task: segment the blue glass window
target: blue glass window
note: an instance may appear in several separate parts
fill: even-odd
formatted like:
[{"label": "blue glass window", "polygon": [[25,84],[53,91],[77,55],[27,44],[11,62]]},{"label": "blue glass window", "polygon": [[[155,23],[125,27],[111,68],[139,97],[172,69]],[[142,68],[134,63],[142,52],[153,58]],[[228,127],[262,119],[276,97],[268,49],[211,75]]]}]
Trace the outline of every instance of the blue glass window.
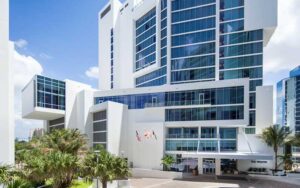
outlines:
[{"label": "blue glass window", "polygon": [[201,138],[217,138],[217,128],[215,127],[202,127],[201,130]]},{"label": "blue glass window", "polygon": [[199,6],[212,3],[215,3],[215,0],[176,0],[172,1],[172,9],[173,11],[183,9],[192,7]]},{"label": "blue glass window", "polygon": [[221,70],[224,69],[241,68],[244,67],[257,66],[262,65],[263,61],[263,56],[261,55],[257,55],[253,56],[247,56],[243,57],[231,58],[221,59],[220,62],[220,68]]},{"label": "blue glass window", "polygon": [[207,152],[214,152],[218,151],[218,141],[216,140],[199,140],[199,147],[198,151]]},{"label": "blue glass window", "polygon": [[190,68],[203,67],[210,66],[214,66],[215,64],[215,55],[212,55],[208,56],[204,56],[188,58],[184,58],[180,59],[172,60],[171,65],[171,69],[173,70],[177,70]]},{"label": "blue glass window", "polygon": [[[175,92],[157,93],[138,94],[132,95],[117,96],[97,97],[95,99],[95,104],[104,103],[102,102],[111,101],[116,102],[128,105],[128,109],[140,109],[144,108],[148,106],[153,102],[152,98],[156,98],[156,100],[160,106],[170,106],[193,105],[206,104],[215,105],[236,104],[240,104],[244,103],[244,87],[240,86],[238,87],[220,88],[200,90],[180,91]],[[229,119],[228,114],[224,114],[221,118]],[[225,111],[229,111],[226,109],[225,107]],[[157,106],[157,104],[154,105]]]},{"label": "blue glass window", "polygon": [[153,9],[146,14],[142,17],[136,21],[136,28],[140,27],[142,25],[154,16],[156,15],[156,12],[154,7]]},{"label": "blue glass window", "polygon": [[182,33],[195,31],[202,30],[206,29],[215,28],[215,17],[210,17],[212,18],[207,18],[199,20],[192,21],[181,23],[176,24],[172,24],[172,34],[177,34]]},{"label": "blue glass window", "polygon": [[175,109],[166,109],[166,117],[165,121],[173,122],[174,121],[201,121],[222,120],[234,120],[243,119],[244,117],[244,106],[220,106],[216,107],[196,108]]},{"label": "blue glass window", "polygon": [[221,0],[220,3],[220,9],[225,9],[237,7],[245,5],[244,4],[244,0]]},{"label": "blue glass window", "polygon": [[141,84],[137,86],[138,88],[141,87],[145,87],[160,86],[166,84],[166,76],[162,77],[161,77],[157,79]]},{"label": "blue glass window", "polygon": [[136,78],[136,85],[138,85],[153,79],[160,77],[164,75],[166,75],[166,67],[164,67],[162,68],[152,72],[140,77]]},{"label": "blue glass window", "polygon": [[228,22],[220,24],[220,32],[223,33],[227,33],[231,32],[240,31],[244,30],[244,22],[243,20],[240,20],[236,21]]},{"label": "blue glass window", "polygon": [[254,41],[263,40],[263,31],[261,30],[254,30],[256,31],[251,31],[236,33],[224,35],[221,35],[220,40],[220,45],[225,45],[241,43],[250,42]]},{"label": "blue glass window", "polygon": [[216,14],[216,9],[215,5],[208,5],[210,6],[201,7],[193,9],[186,10],[178,12],[173,12],[172,15],[172,23],[188,20],[200,18],[205,17],[212,16]]},{"label": "blue glass window", "polygon": [[258,86],[262,86],[263,85],[263,81],[261,80],[250,80],[250,91],[256,91],[256,87]]},{"label": "blue glass window", "polygon": [[171,51],[172,55],[171,54],[172,58],[177,58],[181,57],[194,56],[198,55],[214,53],[215,51],[215,43],[206,43],[204,44],[198,44],[189,46],[174,48],[173,47]]},{"label": "blue glass window", "polygon": [[210,31],[205,31],[189,34],[181,35],[177,36],[173,36],[172,39],[172,46],[186,45],[189,44],[204,42],[211,41],[215,40],[215,30],[208,30]]},{"label": "blue glass window", "polygon": [[215,68],[203,68],[201,69],[196,69],[180,71],[176,71],[172,72],[171,77],[172,82],[188,81],[193,80],[211,79],[214,79],[215,77]]},{"label": "blue glass window", "polygon": [[235,128],[220,128],[220,138],[223,139],[236,139],[237,137],[237,129]]},{"label": "blue glass window", "polygon": [[220,143],[220,151],[226,152],[227,151],[236,151],[237,149],[237,141],[235,140],[221,140]]},{"label": "blue glass window", "polygon": [[65,110],[65,82],[37,75],[36,80],[35,95],[37,95],[37,101],[35,104],[35,106],[54,109]]},{"label": "blue glass window", "polygon": [[222,47],[220,49],[220,57],[227,57],[234,56],[245,55],[249,54],[262,53],[263,51],[263,43],[261,42],[256,42],[258,43],[244,44],[232,46]]},{"label": "blue glass window", "polygon": [[220,74],[220,80],[232,79],[243,78],[262,78],[262,74],[263,72],[261,67],[256,68],[242,69],[235,70],[221,71]]},{"label": "blue glass window", "polygon": [[221,22],[226,21],[238,19],[244,18],[244,8],[240,8],[238,9],[233,9],[225,11],[221,11],[220,14],[220,20]]},{"label": "blue glass window", "polygon": [[166,151],[197,151],[198,145],[198,141],[196,140],[167,140],[166,143]]}]

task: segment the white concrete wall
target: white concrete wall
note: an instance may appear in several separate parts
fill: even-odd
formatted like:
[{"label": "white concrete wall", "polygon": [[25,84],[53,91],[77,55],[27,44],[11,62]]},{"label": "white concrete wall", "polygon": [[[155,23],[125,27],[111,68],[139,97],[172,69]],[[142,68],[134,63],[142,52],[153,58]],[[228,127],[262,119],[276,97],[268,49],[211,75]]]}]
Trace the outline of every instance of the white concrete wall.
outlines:
[{"label": "white concrete wall", "polygon": [[256,88],[256,134],[261,134],[263,130],[264,129],[272,125],[273,125],[273,86],[260,86]]},{"label": "white concrete wall", "polygon": [[1,87],[0,100],[0,152],[1,150],[0,159],[0,164],[14,164],[14,130],[15,126],[14,121],[14,96],[13,71],[12,59],[13,51],[13,44],[9,42],[9,0],[1,0],[0,3],[0,83]]},{"label": "white concrete wall", "polygon": [[34,111],[34,101],[35,103],[34,94],[34,84],[35,86],[34,80],[35,76],[25,87],[22,92],[22,115],[23,117],[28,115]]},{"label": "white concrete wall", "polygon": [[89,146],[92,146],[92,142],[91,138],[93,138],[93,133],[92,135],[93,129],[93,118],[91,113],[89,113],[89,110],[90,108],[93,104],[93,91],[91,90],[84,90],[80,92],[79,92],[76,99],[76,106],[77,112],[76,119],[77,117],[76,125],[74,125],[78,130],[86,135],[88,139],[88,142]]},{"label": "white concrete wall", "polygon": [[126,132],[127,116],[127,106],[117,103],[112,102],[108,102],[107,115],[107,150],[113,154],[120,156],[124,153],[124,156],[126,151],[122,150],[121,147],[121,143],[126,141],[122,140],[121,141],[122,135],[122,131]]},{"label": "white concrete wall", "polygon": [[266,46],[269,41],[277,26],[278,14],[278,4],[277,0],[245,0],[245,30],[251,30],[264,29],[264,43]]},{"label": "white concrete wall", "polygon": [[[87,109],[82,109],[86,106],[82,103],[78,102],[77,96],[81,91],[86,90],[92,90],[91,86],[77,82],[69,80],[65,80],[66,86],[66,93],[65,97],[66,101],[65,100],[66,105],[65,114],[65,126],[66,128],[75,129],[80,129],[82,130],[84,126],[83,122],[85,121],[86,115],[85,113],[79,117],[78,112],[82,112],[82,110],[86,110]],[[84,98],[88,101],[86,101],[87,104],[91,104],[91,99],[88,97]],[[90,97],[92,97],[91,94]]]}]

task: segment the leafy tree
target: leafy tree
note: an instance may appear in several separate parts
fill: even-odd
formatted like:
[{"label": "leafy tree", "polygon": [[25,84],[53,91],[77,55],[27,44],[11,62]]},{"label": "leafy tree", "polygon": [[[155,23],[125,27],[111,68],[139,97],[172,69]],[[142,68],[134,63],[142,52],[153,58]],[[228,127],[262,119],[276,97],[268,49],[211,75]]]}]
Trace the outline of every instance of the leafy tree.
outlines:
[{"label": "leafy tree", "polygon": [[293,138],[292,137],[291,144],[295,146],[300,147],[300,134],[296,134]]},{"label": "leafy tree", "polygon": [[112,182],[114,180],[127,178],[130,174],[129,168],[126,160],[122,158],[114,156],[102,148],[98,153],[92,152],[89,153],[86,157],[84,163],[84,171],[86,175],[92,179],[92,178],[96,178],[100,180],[102,184],[102,188],[107,188],[107,184],[108,182]]},{"label": "leafy tree", "polygon": [[168,155],[166,155],[161,159],[161,163],[164,165],[164,169],[165,167],[168,171],[170,168],[170,167],[174,162],[175,164],[175,160],[172,156]]},{"label": "leafy tree", "polygon": [[292,156],[291,154],[287,154],[285,153],[284,155],[280,155],[277,157],[281,160],[281,164],[280,162],[279,166],[283,165],[285,170],[291,170],[292,168],[292,166],[293,162],[291,158]]},{"label": "leafy tree", "polygon": [[11,170],[9,166],[0,166],[0,184],[2,184],[6,185],[10,182],[12,181],[13,177],[11,173]]},{"label": "leafy tree", "polygon": [[84,136],[77,130],[63,129],[65,130],[56,130],[40,138],[35,139],[31,141],[27,147],[23,151],[19,153],[20,162],[22,167],[20,172],[20,176],[30,181],[36,186],[43,185],[46,181],[51,180],[53,183],[53,188],[65,188],[70,187],[73,179],[76,178],[77,173],[80,166],[79,164],[83,157],[85,153],[86,149],[86,140]]},{"label": "leafy tree", "polygon": [[275,171],[279,170],[278,169],[278,151],[280,147],[284,146],[284,145],[287,141],[287,139],[292,131],[288,130],[284,127],[282,127],[278,125],[273,125],[263,130],[263,132],[261,136],[261,138],[268,146],[272,147],[275,155],[275,162],[274,160],[275,166]]}]

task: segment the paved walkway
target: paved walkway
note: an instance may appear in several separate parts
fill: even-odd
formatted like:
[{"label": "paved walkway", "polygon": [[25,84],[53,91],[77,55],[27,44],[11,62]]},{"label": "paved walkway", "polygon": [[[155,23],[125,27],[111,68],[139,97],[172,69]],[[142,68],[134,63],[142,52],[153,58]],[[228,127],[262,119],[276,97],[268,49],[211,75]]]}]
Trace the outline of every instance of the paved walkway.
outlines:
[{"label": "paved walkway", "polygon": [[293,184],[289,184],[285,182],[281,182],[267,179],[252,177],[248,180],[218,180],[213,176],[198,176],[200,177],[188,178],[181,180],[159,179],[144,178],[136,179],[130,179],[130,183],[132,188],[299,188],[300,186]]}]

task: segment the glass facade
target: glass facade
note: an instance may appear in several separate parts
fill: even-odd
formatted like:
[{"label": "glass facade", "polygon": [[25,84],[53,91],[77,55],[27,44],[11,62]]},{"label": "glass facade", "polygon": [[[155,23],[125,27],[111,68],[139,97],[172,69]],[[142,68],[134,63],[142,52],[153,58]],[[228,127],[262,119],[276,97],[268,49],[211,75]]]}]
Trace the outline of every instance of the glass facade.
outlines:
[{"label": "glass facade", "polygon": [[93,114],[93,146],[95,147],[98,145],[102,145],[106,150],[107,142],[107,112],[105,111],[101,111]]},{"label": "glass facade", "polygon": [[169,122],[176,121],[202,121],[223,120],[237,120],[244,119],[244,106],[240,105],[236,106],[224,106],[212,107],[194,108],[174,109],[166,109],[166,116],[165,121]]},{"label": "glass facade", "polygon": [[111,36],[111,84],[110,88],[113,89],[114,87],[114,31],[115,30],[111,29],[110,38]]},{"label": "glass facade", "polygon": [[63,117],[61,118],[60,118],[53,120],[48,121],[48,125],[47,128],[48,126],[48,131],[51,132],[54,130],[60,129],[64,129],[65,127],[65,118]]},{"label": "glass facade", "polygon": [[[156,93],[138,94],[117,96],[97,97],[95,99],[95,104],[104,103],[102,102],[111,101],[116,102],[128,105],[128,109],[142,109],[148,107],[178,106],[197,105],[205,104],[214,105],[226,105],[230,104],[243,105],[244,101],[244,86],[236,86],[238,87],[217,88],[197,90],[181,91],[172,92]],[[228,110],[226,107],[224,111]]]},{"label": "glass facade", "polygon": [[[140,77],[136,78],[136,87],[144,86],[146,84],[150,82],[152,83],[158,80],[163,77],[167,77],[166,76],[167,69],[166,66],[163,67],[157,70],[147,74]],[[155,83],[153,86],[156,85]]]},{"label": "glass facade", "polygon": [[136,58],[136,65],[135,67],[136,71],[144,68],[150,65],[155,63],[156,57],[156,8],[154,8],[141,18],[136,21]]},{"label": "glass facade", "polygon": [[[203,152],[219,152],[217,151],[226,152],[233,152],[237,150],[237,128],[219,128],[220,136],[217,135],[217,127],[188,127],[186,128],[168,128],[168,134],[166,142],[166,151],[185,151],[196,152],[194,151]],[[198,137],[198,130],[201,130],[201,135],[202,136]],[[185,138],[185,140],[182,139]]]},{"label": "glass facade", "polygon": [[37,75],[35,82],[35,103],[34,103],[36,107],[50,108],[53,109],[65,110],[65,82],[53,79],[48,78],[43,76]]},{"label": "glass facade", "polygon": [[216,46],[215,42],[216,36],[216,32],[215,28],[216,24],[216,4],[215,0],[201,0],[197,1],[191,0],[186,1],[180,0],[174,0],[172,3],[172,31],[171,42],[172,40],[171,49],[171,84],[186,83],[198,81],[208,81],[215,80],[215,51]]}]

